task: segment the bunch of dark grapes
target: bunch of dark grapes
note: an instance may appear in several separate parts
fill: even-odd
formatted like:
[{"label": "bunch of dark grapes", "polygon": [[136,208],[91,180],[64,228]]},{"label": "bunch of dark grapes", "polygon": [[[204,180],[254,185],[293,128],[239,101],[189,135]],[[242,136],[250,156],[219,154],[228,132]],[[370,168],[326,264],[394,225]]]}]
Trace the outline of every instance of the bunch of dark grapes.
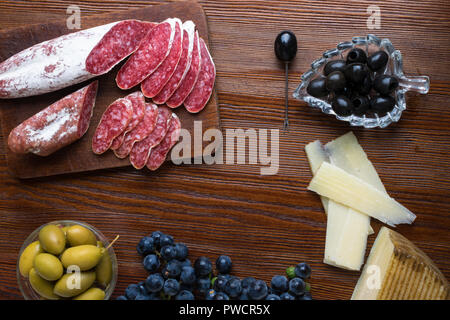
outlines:
[{"label": "bunch of dark grapes", "polygon": [[273,277],[269,286],[262,280],[258,280],[253,277],[241,279],[231,274],[232,262],[230,256],[222,255],[215,260],[215,273],[212,264],[209,258],[203,256],[196,259],[193,265],[188,258],[189,249],[184,243],[175,243],[173,237],[156,230],[149,236],[143,237],[137,247],[137,252],[143,256],[143,266],[150,273],[146,280],[136,284],[130,284],[125,291],[124,295],[119,296],[116,300],[160,300],[164,299],[187,300],[203,299],[210,300],[312,300],[308,280],[312,271],[307,263],[300,263],[296,266],[287,268],[286,275],[277,275]]}]

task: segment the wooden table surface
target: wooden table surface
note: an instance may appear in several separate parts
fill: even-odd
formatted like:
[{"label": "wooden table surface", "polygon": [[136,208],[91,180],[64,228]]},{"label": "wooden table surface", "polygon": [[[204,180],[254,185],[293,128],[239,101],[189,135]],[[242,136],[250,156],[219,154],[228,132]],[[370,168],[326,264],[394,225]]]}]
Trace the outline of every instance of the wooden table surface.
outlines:
[{"label": "wooden table surface", "polygon": [[[445,1],[377,1],[381,14],[381,30],[368,30],[366,23],[369,15],[366,10],[373,1],[300,1],[210,1],[201,1],[209,22],[211,49],[217,68],[217,86],[222,129],[280,129],[280,167],[277,175],[260,176],[260,165],[166,165],[154,174],[124,168],[22,181],[15,179],[8,173],[4,145],[5,136],[0,138],[0,299],[21,299],[16,280],[16,262],[20,246],[29,233],[42,224],[59,219],[74,219],[94,224],[111,240],[118,233],[121,237],[115,248],[119,263],[119,280],[114,295],[120,295],[128,284],[143,280],[147,276],[135,248],[141,237],[155,230],[161,230],[189,245],[191,261],[202,254],[214,259],[220,254],[230,254],[234,263],[233,273],[241,277],[254,276],[269,281],[274,274],[283,273],[286,267],[302,261],[310,262],[313,270],[311,282],[313,297],[319,299],[349,299],[360,272],[351,272],[328,266],[322,262],[326,228],[326,219],[318,196],[306,190],[311,175],[304,151],[305,144],[316,139],[326,142],[352,129],[376,168],[390,195],[416,214],[417,218],[413,225],[400,225],[397,230],[417,245],[431,257],[446,277],[450,280],[450,201],[450,98],[450,5]],[[290,98],[290,128],[287,132],[282,129],[284,113],[284,72],[273,54],[273,42],[278,32],[289,28],[296,33],[299,43],[299,51],[290,71],[290,94],[295,88],[301,75],[322,52],[353,36],[373,33],[381,37],[388,37],[403,54],[405,74],[430,75],[431,87],[428,95],[407,94],[408,108],[399,123],[382,130],[353,128]],[[0,28],[10,28],[65,17],[68,3],[79,5],[82,16],[155,4],[157,1],[4,1],[0,2]],[[373,227],[377,233],[381,224],[372,220]],[[368,249],[376,237],[370,236]]]}]

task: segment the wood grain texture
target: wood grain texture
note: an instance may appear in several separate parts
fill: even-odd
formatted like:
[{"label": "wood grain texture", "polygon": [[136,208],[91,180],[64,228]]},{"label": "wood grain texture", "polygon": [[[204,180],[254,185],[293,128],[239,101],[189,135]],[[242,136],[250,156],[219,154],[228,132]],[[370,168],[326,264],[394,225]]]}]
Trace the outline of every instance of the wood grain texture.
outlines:
[{"label": "wood grain texture", "polygon": [[[5,145],[9,170],[16,178],[34,178],[61,174],[96,170],[100,169],[130,166],[129,158],[121,159],[115,156],[111,150],[99,156],[93,153],[91,144],[97,125],[107,107],[114,101],[140,89],[138,86],[125,91],[118,88],[114,79],[125,60],[106,74],[96,78],[100,82],[90,127],[84,136],[78,141],[45,158],[31,154],[17,154],[13,152]],[[83,18],[83,29],[89,28],[121,20],[134,19],[159,22],[173,16],[179,17],[182,21],[191,20],[195,23],[200,36],[208,43],[208,28],[204,12],[199,4],[180,2],[156,6],[148,6],[141,9],[114,12],[91,16]],[[5,60],[16,53],[41,42],[58,37],[74,31],[67,28],[65,18],[43,24],[26,25],[22,27],[0,31],[0,61]],[[18,99],[2,100],[0,114],[3,136],[7,137],[13,128],[46,107],[93,81],[92,79],[80,84],[42,95]],[[214,90],[211,98],[200,114],[191,114],[183,107],[173,109],[181,121],[182,128],[187,130],[193,137],[194,127],[194,121],[202,121],[203,130],[219,128],[219,118],[216,91]]]},{"label": "wood grain texture", "polygon": [[[223,130],[238,128],[257,128],[280,129],[280,165],[278,175],[260,176],[260,165],[166,165],[154,175],[125,168],[21,181],[12,178],[6,171],[5,150],[0,149],[0,253],[0,298],[21,299],[15,279],[15,265],[20,244],[33,229],[46,222],[63,218],[85,221],[99,228],[109,239],[120,233],[121,238],[115,247],[119,262],[119,279],[115,295],[121,294],[127,285],[144,279],[146,275],[134,247],[141,237],[156,229],[169,233],[189,245],[191,260],[203,254],[215,259],[219,254],[228,253],[234,261],[233,273],[241,277],[252,275],[269,281],[274,274],[283,273],[286,267],[301,261],[308,261],[313,267],[312,284],[313,297],[319,299],[349,299],[359,276],[359,272],[350,272],[326,265],[322,262],[325,239],[326,219],[318,196],[305,190],[311,176],[303,148],[306,143],[319,139],[326,142],[350,130],[354,131],[367,154],[374,164],[390,195],[416,214],[417,218],[413,226],[401,225],[396,229],[429,255],[449,280],[450,276],[449,198],[450,194],[450,112],[448,108],[450,93],[449,71],[450,63],[450,8],[445,1],[376,1],[381,10],[381,30],[366,30],[367,8],[374,1],[351,1],[344,4],[340,1],[200,1],[207,15],[212,52],[217,68],[217,90]],[[290,71],[290,93],[297,87],[299,77],[322,52],[353,36],[374,33],[381,37],[388,37],[403,54],[405,74],[427,74],[431,79],[431,89],[428,95],[407,94],[408,107],[399,123],[384,129],[356,129],[323,114],[294,99],[290,100],[290,128],[287,133],[282,130],[284,111],[284,73],[273,53],[273,42],[277,33],[285,29],[292,29],[298,37],[299,51]],[[64,16],[67,5],[65,1],[2,1],[0,5],[1,28],[18,27],[25,23],[41,22]],[[159,2],[137,1],[72,1],[87,15],[139,7]],[[381,226],[377,221],[371,221],[376,233]],[[369,250],[375,237],[369,236]]]}]

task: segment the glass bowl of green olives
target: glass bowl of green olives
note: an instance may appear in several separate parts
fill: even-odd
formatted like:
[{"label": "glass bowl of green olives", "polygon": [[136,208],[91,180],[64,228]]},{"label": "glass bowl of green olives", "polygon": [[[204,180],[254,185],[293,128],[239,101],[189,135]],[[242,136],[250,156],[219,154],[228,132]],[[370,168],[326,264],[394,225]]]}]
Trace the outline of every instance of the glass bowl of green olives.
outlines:
[{"label": "glass bowl of green olives", "polygon": [[311,63],[311,68],[301,76],[301,82],[293,93],[294,98],[304,101],[314,108],[320,109],[323,113],[334,115],[338,120],[347,121],[353,126],[361,126],[366,128],[385,127],[399,120],[406,107],[405,93],[410,90],[424,94],[428,93],[430,81],[428,76],[406,76],[403,71],[403,61],[400,51],[396,50],[389,39],[381,39],[373,35],[359,37],[353,37],[351,41],[341,42],[335,48],[325,51],[322,56]]},{"label": "glass bowl of green olives", "polygon": [[100,231],[87,223],[69,220],[51,222],[41,226],[32,232],[24,242],[20,250],[16,270],[19,288],[25,300],[58,300],[63,299],[86,300],[107,300],[111,297],[117,281],[118,269],[116,256],[112,246]]}]

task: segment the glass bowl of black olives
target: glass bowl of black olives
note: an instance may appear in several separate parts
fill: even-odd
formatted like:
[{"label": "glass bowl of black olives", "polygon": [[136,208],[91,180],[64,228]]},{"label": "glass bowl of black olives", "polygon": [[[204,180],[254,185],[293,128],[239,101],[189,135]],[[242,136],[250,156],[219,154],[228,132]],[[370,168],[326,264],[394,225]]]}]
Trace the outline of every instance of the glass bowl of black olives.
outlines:
[{"label": "glass bowl of black olives", "polygon": [[312,62],[311,68],[301,76],[301,82],[293,94],[296,99],[304,101],[314,108],[319,108],[323,113],[335,115],[337,119],[349,122],[353,126],[362,126],[366,128],[385,127],[394,122],[398,121],[406,107],[405,93],[410,90],[425,94],[429,91],[429,76],[405,76],[403,72],[403,63],[400,51],[396,50],[389,39],[381,39],[373,35],[369,35],[365,37],[353,37],[352,41],[342,42],[335,48],[324,52],[322,57]]}]

